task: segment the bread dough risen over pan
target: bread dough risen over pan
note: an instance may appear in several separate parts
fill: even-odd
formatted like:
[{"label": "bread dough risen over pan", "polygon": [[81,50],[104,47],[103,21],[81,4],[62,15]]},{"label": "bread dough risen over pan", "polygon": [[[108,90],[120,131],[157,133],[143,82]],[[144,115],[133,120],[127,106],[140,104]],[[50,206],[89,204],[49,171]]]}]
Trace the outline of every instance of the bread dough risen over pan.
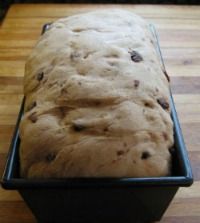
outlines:
[{"label": "bread dough risen over pan", "polygon": [[96,11],[60,19],[53,23],[50,27],[40,38],[27,61],[25,69],[24,88],[24,93],[26,97],[25,114],[20,126],[20,136],[21,140],[20,153],[20,169],[22,177],[35,178],[91,177],[131,177],[164,176],[170,174],[171,157],[169,151],[173,144],[173,125],[170,115],[170,103],[169,84],[163,72],[156,50],[156,42],[148,27],[148,23],[138,16],[128,11],[113,9]]}]

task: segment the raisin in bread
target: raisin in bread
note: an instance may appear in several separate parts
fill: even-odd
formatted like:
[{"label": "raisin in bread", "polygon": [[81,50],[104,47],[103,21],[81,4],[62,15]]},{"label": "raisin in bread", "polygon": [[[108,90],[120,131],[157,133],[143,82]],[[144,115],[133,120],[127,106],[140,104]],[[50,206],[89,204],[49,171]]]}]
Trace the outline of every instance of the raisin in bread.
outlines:
[{"label": "raisin in bread", "polygon": [[169,84],[163,71],[156,50],[156,43],[147,23],[140,17],[128,11],[113,9],[96,11],[60,19],[53,23],[48,30],[40,38],[27,61],[25,66],[24,93],[26,97],[25,112],[20,128],[21,143],[20,148],[20,169],[22,177],[35,178],[91,177],[131,177],[164,176],[170,174],[171,157],[169,151],[173,144],[173,125],[170,115],[170,101]]}]

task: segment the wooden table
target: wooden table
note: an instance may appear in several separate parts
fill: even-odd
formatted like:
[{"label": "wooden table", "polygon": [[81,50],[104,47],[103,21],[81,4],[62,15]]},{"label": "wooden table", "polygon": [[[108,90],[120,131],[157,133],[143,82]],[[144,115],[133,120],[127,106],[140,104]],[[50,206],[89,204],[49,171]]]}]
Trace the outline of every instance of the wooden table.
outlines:
[{"label": "wooden table", "polygon": [[[40,35],[42,25],[47,22],[51,22],[58,18],[99,8],[118,7],[128,9],[144,17],[148,20],[156,25],[160,38],[160,42],[167,70],[171,77],[171,81],[172,89],[186,144],[192,164],[195,181],[192,187],[180,189],[164,216],[161,223],[200,223],[200,141],[199,137],[200,131],[200,6],[169,6],[147,5],[69,5],[42,4],[38,5],[22,5],[18,4],[10,7],[6,17],[0,27],[0,175],[2,174],[12,134],[22,97],[23,93],[23,78],[25,61]],[[36,221],[27,207],[16,191],[6,191],[0,188],[0,223],[35,223]]]}]

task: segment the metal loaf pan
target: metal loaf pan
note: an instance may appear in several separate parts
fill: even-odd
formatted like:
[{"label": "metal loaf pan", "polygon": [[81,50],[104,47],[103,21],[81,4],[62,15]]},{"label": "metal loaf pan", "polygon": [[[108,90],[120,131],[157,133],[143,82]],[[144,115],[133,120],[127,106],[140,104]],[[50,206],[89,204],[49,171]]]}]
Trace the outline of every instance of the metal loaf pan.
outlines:
[{"label": "metal loaf pan", "polygon": [[[171,95],[171,114],[174,124],[175,151],[173,155],[172,171],[172,175],[166,177],[132,178],[79,178],[57,179],[44,179],[36,180],[19,178],[19,148],[20,144],[19,131],[19,125],[23,112],[24,100],[23,100],[12,140],[4,174],[2,180],[2,185],[5,189],[18,190],[21,195],[39,222],[51,223],[70,222],[77,223],[81,222],[94,223],[110,222],[125,223],[138,223],[159,221],[179,188],[180,187],[186,187],[191,185],[193,181],[192,171],[186,150],[178,119],[174,104],[173,98]],[[160,50],[156,33],[154,28],[151,24],[150,28],[157,41],[157,51],[164,69],[164,64]],[[43,32],[48,29],[48,24],[43,27]]]}]

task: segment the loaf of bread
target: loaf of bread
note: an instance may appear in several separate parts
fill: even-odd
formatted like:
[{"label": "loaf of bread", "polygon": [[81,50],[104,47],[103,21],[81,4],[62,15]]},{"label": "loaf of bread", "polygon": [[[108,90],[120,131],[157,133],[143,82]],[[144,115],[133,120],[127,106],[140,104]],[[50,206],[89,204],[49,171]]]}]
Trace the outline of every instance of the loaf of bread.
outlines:
[{"label": "loaf of bread", "polygon": [[169,150],[173,145],[173,123],[170,116],[170,102],[169,84],[161,65],[156,49],[156,42],[149,28],[148,23],[138,16],[128,11],[115,9],[111,10],[100,10],[60,19],[50,25],[49,29],[40,38],[28,59],[25,66],[24,93],[26,98],[24,114],[20,127],[20,171],[22,177],[33,178],[97,177],[142,177],[165,176],[170,174],[171,164],[171,156]]}]

